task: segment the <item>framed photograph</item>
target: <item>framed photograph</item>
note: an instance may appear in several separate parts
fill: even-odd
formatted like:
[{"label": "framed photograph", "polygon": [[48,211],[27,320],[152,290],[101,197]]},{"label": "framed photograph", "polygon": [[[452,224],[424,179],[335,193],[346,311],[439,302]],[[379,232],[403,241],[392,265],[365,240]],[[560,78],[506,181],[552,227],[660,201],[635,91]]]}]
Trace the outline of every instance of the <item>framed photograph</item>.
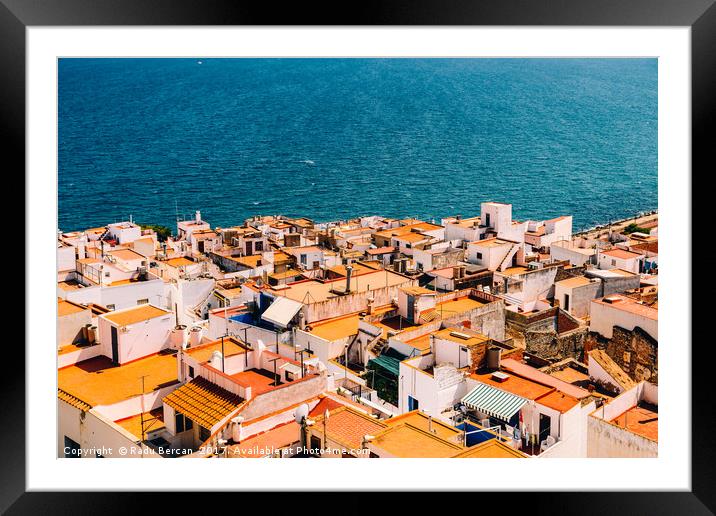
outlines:
[{"label": "framed photograph", "polygon": [[[1,508],[11,514],[36,513],[52,506],[75,513],[90,503],[98,511],[127,506],[126,492],[237,491],[509,491],[522,500],[579,513],[712,514],[716,506],[712,406],[706,381],[709,351],[692,344],[692,325],[707,304],[691,302],[691,220],[708,220],[702,203],[692,202],[692,174],[703,180],[713,138],[716,55],[716,10],[712,0],[647,2],[481,3],[444,6],[436,2],[362,4],[350,17],[299,5],[282,11],[224,2],[161,2],[150,9],[142,2],[3,2],[0,6],[3,123],[9,150],[26,176],[26,364],[6,371],[6,464]],[[505,502],[480,497],[497,511]]]}]

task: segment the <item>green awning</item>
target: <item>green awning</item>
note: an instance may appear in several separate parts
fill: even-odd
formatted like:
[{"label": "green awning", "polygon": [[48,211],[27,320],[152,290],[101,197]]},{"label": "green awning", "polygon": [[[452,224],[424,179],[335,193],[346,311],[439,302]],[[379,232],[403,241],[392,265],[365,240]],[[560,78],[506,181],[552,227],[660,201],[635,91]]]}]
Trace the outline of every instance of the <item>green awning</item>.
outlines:
[{"label": "green awning", "polygon": [[471,409],[480,411],[504,421],[508,421],[527,403],[526,399],[486,384],[479,384],[461,399],[462,403]]},{"label": "green awning", "polygon": [[374,364],[379,366],[388,371],[396,376],[400,375],[399,374],[399,367],[400,361],[395,358],[384,355],[380,355],[374,359],[369,360],[368,364]]}]

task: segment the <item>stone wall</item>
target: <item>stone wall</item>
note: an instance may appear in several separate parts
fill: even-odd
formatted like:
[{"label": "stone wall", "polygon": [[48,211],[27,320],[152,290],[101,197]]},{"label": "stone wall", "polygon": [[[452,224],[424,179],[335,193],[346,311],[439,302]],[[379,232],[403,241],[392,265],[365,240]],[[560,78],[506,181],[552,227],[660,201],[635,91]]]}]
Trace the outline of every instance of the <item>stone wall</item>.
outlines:
[{"label": "stone wall", "polygon": [[652,383],[658,384],[658,341],[654,339],[638,326],[632,332],[618,326],[614,326],[612,339],[604,339],[596,333],[589,332],[585,349],[602,349],[636,382],[647,380]]},{"label": "stone wall", "polygon": [[554,331],[526,331],[524,335],[526,351],[541,358],[553,361],[558,361],[567,358],[581,359],[583,355],[584,345],[588,331],[586,327],[580,327],[568,332],[558,334]]},{"label": "stone wall", "polygon": [[507,327],[507,336],[513,339],[516,346],[522,347],[528,352],[541,358],[553,361],[569,358],[581,359],[588,328],[580,325],[578,321],[567,313],[557,308],[553,308],[534,314],[523,314],[506,311]]},{"label": "stone wall", "polygon": [[470,321],[470,328],[491,338],[501,341],[505,341],[505,321],[506,313],[504,301],[500,300],[488,303],[465,313],[443,319],[443,326],[447,327],[454,324],[460,324],[465,321]]}]

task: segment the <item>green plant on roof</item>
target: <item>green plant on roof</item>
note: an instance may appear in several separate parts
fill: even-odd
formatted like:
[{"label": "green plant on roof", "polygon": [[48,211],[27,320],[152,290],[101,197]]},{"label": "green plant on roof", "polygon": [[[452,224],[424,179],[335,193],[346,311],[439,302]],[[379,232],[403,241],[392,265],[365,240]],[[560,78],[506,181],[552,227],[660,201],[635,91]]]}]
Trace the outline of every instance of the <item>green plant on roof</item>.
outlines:
[{"label": "green plant on roof", "polygon": [[166,241],[171,235],[171,229],[165,226],[157,224],[139,224],[142,229],[150,229],[154,231],[157,235],[158,241]]}]

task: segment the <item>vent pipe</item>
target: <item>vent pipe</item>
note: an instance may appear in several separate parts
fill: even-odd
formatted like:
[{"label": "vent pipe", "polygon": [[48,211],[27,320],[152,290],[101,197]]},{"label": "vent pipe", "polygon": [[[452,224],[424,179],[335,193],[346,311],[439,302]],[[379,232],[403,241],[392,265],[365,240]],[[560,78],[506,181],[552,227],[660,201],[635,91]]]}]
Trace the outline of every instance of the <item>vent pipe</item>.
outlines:
[{"label": "vent pipe", "polygon": [[351,265],[347,265],[346,268],[346,284],[345,293],[349,293],[351,289],[351,281],[352,269],[353,269]]}]

